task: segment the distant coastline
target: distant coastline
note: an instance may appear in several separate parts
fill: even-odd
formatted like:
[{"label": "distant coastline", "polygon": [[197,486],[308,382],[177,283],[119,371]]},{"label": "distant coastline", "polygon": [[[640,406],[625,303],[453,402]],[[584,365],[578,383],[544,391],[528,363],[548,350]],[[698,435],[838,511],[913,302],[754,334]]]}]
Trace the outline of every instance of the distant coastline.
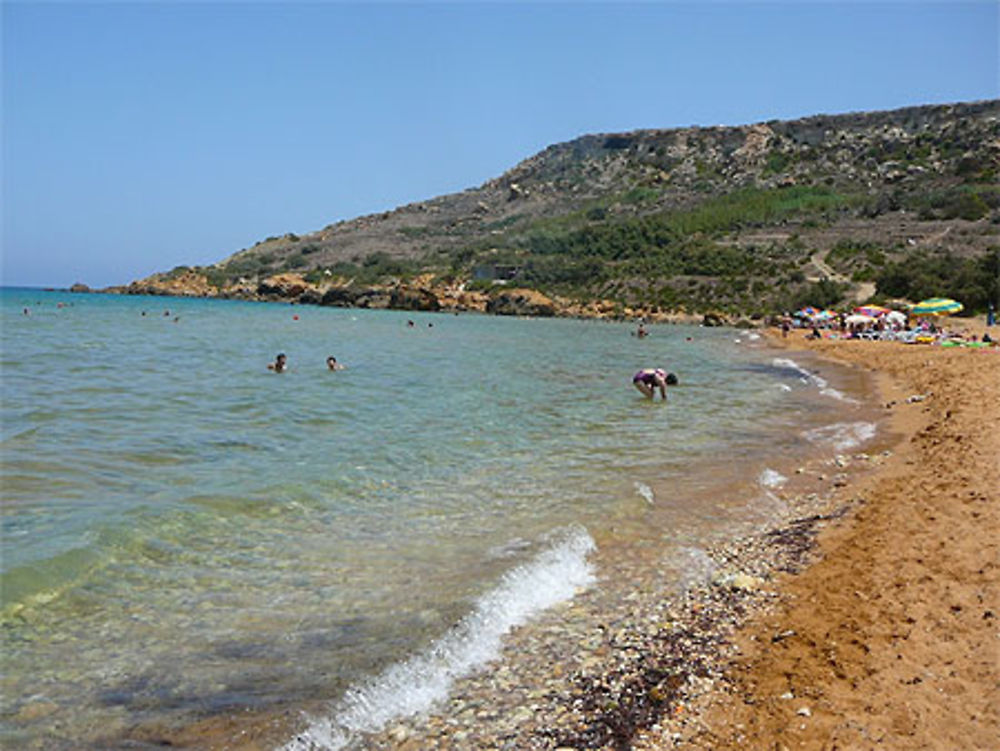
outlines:
[{"label": "distant coastline", "polygon": [[762,316],[732,315],[716,311],[699,312],[665,311],[655,307],[629,306],[610,300],[576,301],[526,288],[498,286],[487,292],[467,289],[461,284],[435,284],[429,279],[366,286],[335,284],[316,285],[297,274],[282,274],[267,278],[258,284],[236,285],[219,290],[207,284],[204,276],[192,271],[166,281],[157,275],[125,285],[94,289],[82,283],[73,284],[67,291],[80,294],[91,293],[189,298],[225,299],[348,308],[453,313],[469,313],[537,317],[559,317],[719,326],[730,325],[742,328],[757,328],[766,324]]}]

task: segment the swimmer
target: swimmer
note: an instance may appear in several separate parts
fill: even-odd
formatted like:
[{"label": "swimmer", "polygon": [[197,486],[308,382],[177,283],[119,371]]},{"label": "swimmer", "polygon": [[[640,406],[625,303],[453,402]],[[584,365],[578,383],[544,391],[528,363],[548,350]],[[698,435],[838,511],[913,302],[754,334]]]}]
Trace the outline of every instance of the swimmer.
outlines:
[{"label": "swimmer", "polygon": [[335,371],[344,370],[346,366],[342,364],[338,363],[335,357],[331,355],[326,360],[327,367],[331,371]]},{"label": "swimmer", "polygon": [[285,372],[287,359],[285,353],[278,353],[274,362],[267,365],[267,368],[272,371],[278,373]]},{"label": "swimmer", "polygon": [[637,338],[643,338],[648,336],[649,332],[647,331],[643,322],[640,322],[636,334]]},{"label": "swimmer", "polygon": [[668,373],[661,369],[651,369],[647,368],[639,371],[633,376],[633,385],[645,396],[649,399],[653,399],[655,390],[659,389],[663,400],[667,400],[666,391],[666,385],[677,385],[678,381],[677,376],[672,373]]}]

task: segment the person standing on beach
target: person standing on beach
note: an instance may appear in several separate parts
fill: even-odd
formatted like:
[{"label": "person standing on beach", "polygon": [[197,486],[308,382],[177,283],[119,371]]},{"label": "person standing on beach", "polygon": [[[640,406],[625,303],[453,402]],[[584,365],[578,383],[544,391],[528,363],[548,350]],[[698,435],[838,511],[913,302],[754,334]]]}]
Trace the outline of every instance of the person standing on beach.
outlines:
[{"label": "person standing on beach", "polygon": [[658,368],[654,369],[649,368],[638,371],[633,377],[633,384],[647,399],[654,399],[655,390],[659,389],[663,401],[667,399],[666,392],[666,385],[676,385],[678,381],[676,375],[667,372]]},{"label": "person standing on beach", "polygon": [[267,368],[276,373],[283,373],[286,369],[287,359],[285,353],[279,353],[276,357],[274,362],[268,364]]}]

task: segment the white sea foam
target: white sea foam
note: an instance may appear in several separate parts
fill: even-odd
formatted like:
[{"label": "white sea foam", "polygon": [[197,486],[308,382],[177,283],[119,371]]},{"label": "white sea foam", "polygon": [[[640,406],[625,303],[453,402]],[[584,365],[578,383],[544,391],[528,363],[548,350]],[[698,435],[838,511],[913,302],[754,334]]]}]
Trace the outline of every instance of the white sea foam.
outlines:
[{"label": "white sea foam", "polygon": [[803,368],[796,362],[788,358],[774,358],[772,364],[776,367],[788,368],[800,374],[803,383],[815,386],[823,395],[843,401],[847,403],[858,404],[857,400],[851,398],[847,396],[842,392],[830,386],[828,381],[815,373],[811,373]]},{"label": "white sea foam", "polygon": [[876,424],[868,422],[855,422],[851,423],[838,423],[806,431],[803,436],[812,443],[832,445],[836,450],[841,451],[860,445],[874,437],[876,433]]},{"label": "white sea foam", "polygon": [[647,485],[641,482],[637,481],[634,484],[637,493],[647,501],[652,506],[655,502],[655,496],[653,490]]},{"label": "white sea foam", "polygon": [[683,590],[708,581],[713,577],[717,569],[717,565],[704,549],[696,547],[683,547],[678,552],[678,557],[683,565],[680,580],[680,585]]},{"label": "white sea foam", "polygon": [[775,470],[766,467],[761,473],[758,479],[759,484],[764,488],[776,488],[780,487],[789,479]]},{"label": "white sea foam", "polygon": [[427,650],[390,667],[373,680],[351,689],[333,708],[329,716],[312,719],[308,728],[283,746],[283,751],[335,751],[343,748],[362,733],[377,732],[394,720],[429,710],[437,702],[446,698],[455,680],[474,671],[499,655],[503,635],[549,607],[572,598],[578,589],[591,585],[596,577],[587,556],[597,547],[586,530],[576,527],[562,534],[532,561],[509,571],[497,586],[478,600],[473,611]]}]

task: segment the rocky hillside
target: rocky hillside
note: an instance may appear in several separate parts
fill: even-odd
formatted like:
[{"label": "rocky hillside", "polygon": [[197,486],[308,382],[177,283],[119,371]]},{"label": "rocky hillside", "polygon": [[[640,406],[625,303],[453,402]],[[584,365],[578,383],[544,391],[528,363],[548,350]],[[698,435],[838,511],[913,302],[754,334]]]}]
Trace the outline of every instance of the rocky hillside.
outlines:
[{"label": "rocky hillside", "polygon": [[723,127],[652,130],[586,136],[548,148],[478,188],[331,225],[313,233],[268,238],[210,267],[178,268],[115,291],[290,299],[323,304],[431,309],[446,307],[525,312],[500,302],[516,288],[550,300],[553,312],[612,311],[614,315],[714,310],[765,313],[801,304],[830,305],[854,298],[960,293],[971,310],[997,299],[997,256],[1000,251],[1000,100]]}]

